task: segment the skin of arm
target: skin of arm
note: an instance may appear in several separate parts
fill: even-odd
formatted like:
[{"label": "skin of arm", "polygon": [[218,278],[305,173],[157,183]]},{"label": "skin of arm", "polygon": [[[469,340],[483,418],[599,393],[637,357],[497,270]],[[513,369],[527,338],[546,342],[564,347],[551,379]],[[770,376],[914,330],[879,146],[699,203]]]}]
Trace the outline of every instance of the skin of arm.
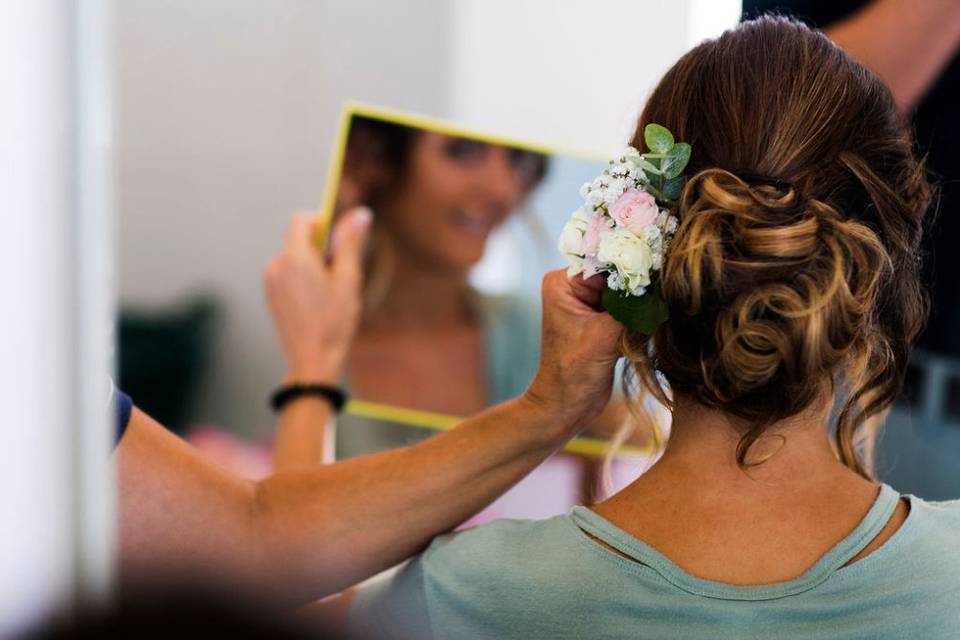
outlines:
[{"label": "skin of arm", "polygon": [[905,111],[912,110],[921,100],[956,53],[960,42],[960,3],[950,0],[875,0],[852,16],[825,29],[826,35],[853,57],[875,72],[890,88],[899,106]]},{"label": "skin of arm", "polygon": [[[308,602],[340,590],[392,566],[420,550],[434,536],[452,528],[493,500],[599,415],[610,396],[621,326],[597,309],[603,279],[569,281],[560,271],[548,273],[543,286],[544,318],[540,369],[525,394],[464,421],[459,427],[413,446],[324,466],[316,464],[321,452],[311,452],[309,465],[296,462],[259,483],[239,478],[204,459],[188,445],[137,409],[116,452],[119,492],[121,571],[128,580],[188,570],[217,581],[255,585],[259,595],[290,604]],[[309,242],[314,228],[309,218],[299,217],[291,225],[286,248],[267,275],[268,300],[289,365],[289,379],[325,382],[342,362],[359,306],[359,268],[365,223],[361,214],[347,215],[335,230],[341,246],[327,265]],[[296,402],[304,414],[326,421],[330,412],[324,403]]]},{"label": "skin of arm", "polygon": [[204,459],[188,445],[137,409],[117,452],[121,553],[125,575],[153,573],[160,567],[172,573],[189,570],[219,582],[244,581],[282,602],[301,603],[333,593],[394,565],[420,550],[432,536],[458,525],[528,473],[576,432],[570,418],[523,396],[468,419],[457,428],[410,447],[327,465],[281,472],[259,482],[241,479]]}]

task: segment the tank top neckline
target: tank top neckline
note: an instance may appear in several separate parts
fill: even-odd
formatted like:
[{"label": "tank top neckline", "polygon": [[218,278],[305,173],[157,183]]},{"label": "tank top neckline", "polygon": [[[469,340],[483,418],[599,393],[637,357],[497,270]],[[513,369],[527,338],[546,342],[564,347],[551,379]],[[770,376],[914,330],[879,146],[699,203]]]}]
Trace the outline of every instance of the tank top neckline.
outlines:
[{"label": "tank top neckline", "polygon": [[[653,548],[584,506],[574,507],[570,516],[574,524],[580,529],[634,560],[652,569],[673,585],[692,594],[727,600],[769,600],[797,594],[812,589],[825,581],[866,547],[884,528],[893,514],[901,495],[886,484],[881,484],[879,493],[868,512],[855,529],[825,554],[809,569],[798,577],[782,582],[754,585],[735,585],[698,578],[684,571],[671,560]],[[601,549],[595,542],[590,542]]]}]

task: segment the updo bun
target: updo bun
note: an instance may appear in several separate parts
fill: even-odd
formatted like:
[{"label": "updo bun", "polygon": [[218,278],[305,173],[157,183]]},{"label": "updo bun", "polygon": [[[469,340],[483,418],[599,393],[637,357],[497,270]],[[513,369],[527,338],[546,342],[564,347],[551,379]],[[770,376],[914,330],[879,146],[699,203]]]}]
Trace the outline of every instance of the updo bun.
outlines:
[{"label": "updo bun", "polygon": [[[647,387],[665,402],[682,397],[729,414],[744,425],[737,461],[745,466],[749,448],[771,424],[802,412],[832,389],[844,395],[836,435],[840,460],[862,475],[870,476],[870,454],[858,445],[866,418],[886,409],[899,391],[911,346],[923,323],[927,307],[919,281],[918,253],[923,217],[931,196],[921,166],[912,155],[912,143],[887,89],[871,74],[819,34],[786,19],[761,18],[696,48],[674,65],[652,95],[639,124],[661,122],[694,147],[689,179],[675,211],[682,222],[666,257],[660,285],[671,316],[652,337],[628,332],[623,349]],[[666,379],[670,393],[660,386],[656,370]]]}]

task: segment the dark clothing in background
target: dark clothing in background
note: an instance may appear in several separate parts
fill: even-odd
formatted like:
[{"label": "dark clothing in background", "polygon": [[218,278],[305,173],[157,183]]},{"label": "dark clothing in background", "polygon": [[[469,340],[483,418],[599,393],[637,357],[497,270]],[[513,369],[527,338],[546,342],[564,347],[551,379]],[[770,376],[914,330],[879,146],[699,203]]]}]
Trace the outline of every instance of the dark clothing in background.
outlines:
[{"label": "dark clothing in background", "polygon": [[115,446],[119,444],[125,433],[131,417],[133,405],[131,398],[126,394],[119,390],[115,390]]},{"label": "dark clothing in background", "polygon": [[[932,298],[932,311],[929,323],[917,346],[939,352],[960,355],[960,254],[955,245],[960,236],[960,218],[955,210],[960,204],[960,118],[956,115],[960,102],[960,56],[955,55],[918,107],[912,119],[920,155],[926,155],[933,179],[940,187],[939,205],[928,214],[925,243],[925,279]],[[797,18],[813,27],[824,28],[852,14],[870,2],[862,0],[743,0],[743,19],[749,19],[772,12]]]}]

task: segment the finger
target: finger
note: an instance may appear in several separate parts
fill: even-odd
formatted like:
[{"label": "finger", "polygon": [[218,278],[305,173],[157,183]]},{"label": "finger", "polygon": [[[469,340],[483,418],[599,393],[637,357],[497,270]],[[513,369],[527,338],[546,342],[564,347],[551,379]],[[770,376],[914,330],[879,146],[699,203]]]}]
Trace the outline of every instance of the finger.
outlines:
[{"label": "finger", "polygon": [[360,206],[351,208],[338,217],[331,234],[328,252],[331,257],[335,257],[345,238],[352,233],[352,227],[357,224],[356,217],[359,216],[368,218],[372,215],[370,211],[367,207]]},{"label": "finger", "polygon": [[296,252],[309,250],[310,251],[315,251],[312,239],[317,213],[302,211],[295,214],[292,218],[288,226],[285,239],[285,249]]},{"label": "finger", "polygon": [[602,274],[596,274],[588,278],[581,277],[576,279],[588,287],[602,292],[606,285],[606,280]]},{"label": "finger", "polygon": [[361,280],[363,255],[367,232],[372,221],[372,213],[367,207],[357,207],[346,213],[337,223],[333,233],[332,242],[332,269],[336,280],[344,286],[355,288],[359,286]]},{"label": "finger", "polygon": [[[602,300],[602,295],[605,284],[602,276],[595,276],[586,281],[579,274],[569,281],[570,288],[576,298],[584,304],[592,308],[599,310]],[[598,281],[600,286],[597,286]]]}]

